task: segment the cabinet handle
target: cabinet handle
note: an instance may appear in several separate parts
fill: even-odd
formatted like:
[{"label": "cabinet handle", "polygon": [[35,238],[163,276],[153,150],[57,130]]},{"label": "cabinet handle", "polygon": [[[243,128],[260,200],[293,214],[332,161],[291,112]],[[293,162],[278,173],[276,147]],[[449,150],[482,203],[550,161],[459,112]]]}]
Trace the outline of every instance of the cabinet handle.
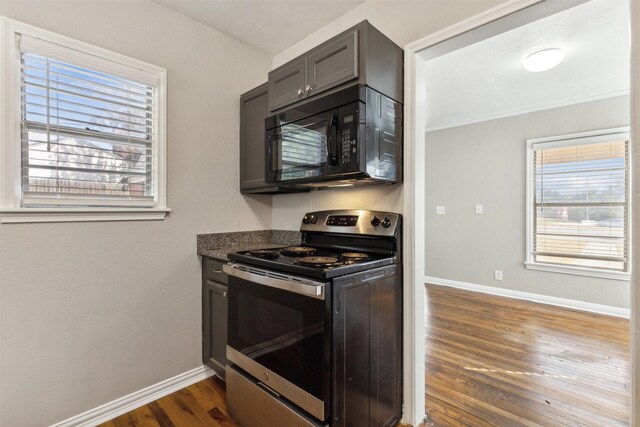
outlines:
[{"label": "cabinet handle", "polygon": [[312,86],[308,85],[307,84],[306,89],[305,87],[306,92],[310,92],[312,90]]},{"label": "cabinet handle", "polygon": [[223,297],[226,298],[227,296],[227,292],[225,291],[223,291]]},{"label": "cabinet handle", "polygon": [[213,269],[212,272],[215,273],[223,273],[223,270],[221,270]]},{"label": "cabinet handle", "polygon": [[304,92],[304,90],[303,89],[299,89],[297,93],[298,95],[302,95]]}]

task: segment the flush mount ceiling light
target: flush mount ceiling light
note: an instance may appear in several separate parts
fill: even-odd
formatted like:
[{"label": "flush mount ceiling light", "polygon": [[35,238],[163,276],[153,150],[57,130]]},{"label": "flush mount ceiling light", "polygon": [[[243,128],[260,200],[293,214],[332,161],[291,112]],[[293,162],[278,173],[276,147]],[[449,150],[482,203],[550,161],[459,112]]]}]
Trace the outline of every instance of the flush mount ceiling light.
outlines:
[{"label": "flush mount ceiling light", "polygon": [[563,50],[556,48],[551,48],[538,51],[531,54],[526,57],[523,62],[523,67],[530,72],[539,72],[551,69],[557,66],[563,59],[565,55]]}]

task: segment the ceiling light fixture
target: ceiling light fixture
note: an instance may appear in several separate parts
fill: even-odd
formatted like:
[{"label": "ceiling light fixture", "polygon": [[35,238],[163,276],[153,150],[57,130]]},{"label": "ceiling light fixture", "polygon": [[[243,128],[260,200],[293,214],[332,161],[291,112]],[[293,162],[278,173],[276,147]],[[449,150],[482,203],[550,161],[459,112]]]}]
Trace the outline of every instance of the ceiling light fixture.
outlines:
[{"label": "ceiling light fixture", "polygon": [[538,51],[531,54],[526,57],[523,62],[523,67],[530,72],[539,72],[548,70],[554,68],[562,61],[565,56],[565,52],[563,50],[556,48],[551,48]]}]

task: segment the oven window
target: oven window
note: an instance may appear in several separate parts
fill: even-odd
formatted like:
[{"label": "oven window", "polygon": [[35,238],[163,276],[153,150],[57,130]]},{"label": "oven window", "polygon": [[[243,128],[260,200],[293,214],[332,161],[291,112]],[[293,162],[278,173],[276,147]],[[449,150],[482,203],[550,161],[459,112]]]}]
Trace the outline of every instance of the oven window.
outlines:
[{"label": "oven window", "polygon": [[[244,349],[243,354],[255,360],[260,360],[263,356],[276,353],[285,360],[287,360],[292,369],[302,369],[304,352],[302,346],[304,335],[304,320],[303,313],[298,310],[268,300],[258,301],[256,296],[248,293],[240,293],[239,314],[239,337],[249,343],[257,343]],[[260,322],[255,321],[260,318]]]},{"label": "oven window", "polygon": [[257,284],[237,278],[230,278],[229,293],[229,331],[228,342],[231,347],[318,398],[323,399],[325,356],[325,302],[297,294]]}]

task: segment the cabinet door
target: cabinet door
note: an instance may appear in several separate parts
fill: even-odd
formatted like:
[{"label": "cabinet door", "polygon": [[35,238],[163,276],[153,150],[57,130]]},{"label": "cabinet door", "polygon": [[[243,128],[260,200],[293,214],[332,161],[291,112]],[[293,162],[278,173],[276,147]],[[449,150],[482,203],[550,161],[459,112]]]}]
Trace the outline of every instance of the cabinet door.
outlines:
[{"label": "cabinet door", "polygon": [[370,426],[393,426],[401,416],[402,397],[401,397],[402,324],[401,272],[394,266],[377,271],[375,280],[370,283],[370,304],[369,308],[370,322],[370,379],[371,389]]},{"label": "cabinet door", "polygon": [[402,410],[401,391],[402,326],[401,299],[402,278],[397,266],[390,266],[370,271],[364,274],[359,273],[337,279],[333,283],[333,311],[332,406],[332,427],[349,427],[392,426],[400,419]]},{"label": "cabinet door", "polygon": [[268,81],[269,103],[270,110],[272,111],[295,102],[305,97],[305,69],[306,61],[303,57],[302,59],[289,63],[269,73]]},{"label": "cabinet door", "polygon": [[370,322],[369,314],[370,296],[370,286],[366,283],[356,283],[352,282],[344,284],[335,283],[333,293],[335,310],[333,316],[333,341],[332,422],[332,427],[368,427],[370,415],[370,359],[369,344]]},{"label": "cabinet door", "polygon": [[267,84],[264,84],[242,95],[240,101],[240,188],[241,192],[249,190],[272,186],[265,182],[265,119],[268,114],[268,101]]},{"label": "cabinet door", "polygon": [[356,29],[351,32],[344,35],[336,39],[327,42],[310,52],[307,58],[307,76],[306,81],[310,88],[307,95],[311,95],[331,88],[358,77],[358,30]]},{"label": "cabinet door", "polygon": [[227,337],[227,286],[210,280],[205,280],[203,288],[203,354],[204,362],[214,370],[221,378],[225,379],[225,367],[227,363],[226,353]]}]

